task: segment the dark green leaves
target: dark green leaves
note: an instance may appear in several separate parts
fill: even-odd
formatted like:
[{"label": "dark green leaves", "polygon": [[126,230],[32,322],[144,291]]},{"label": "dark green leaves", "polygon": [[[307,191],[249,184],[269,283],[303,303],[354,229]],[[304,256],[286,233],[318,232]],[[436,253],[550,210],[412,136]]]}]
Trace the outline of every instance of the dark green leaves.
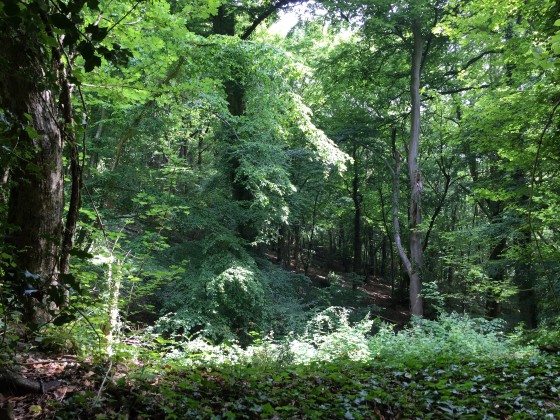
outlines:
[{"label": "dark green leaves", "polygon": [[95,47],[91,42],[87,41],[82,41],[77,45],[77,50],[84,59],[85,61],[84,68],[86,72],[90,72],[96,67],[101,65],[101,58],[96,55]]},{"label": "dark green leaves", "polygon": [[108,32],[108,28],[104,27],[99,27],[98,25],[90,24],[92,25],[88,25],[85,29],[85,32],[91,35],[91,40],[95,42],[99,42],[101,41],[107,36]]},{"label": "dark green leaves", "polygon": [[66,31],[70,31],[75,30],[75,23],[69,18],[65,15],[61,13],[55,13],[51,15],[49,19],[51,24],[55,27],[62,30]]},{"label": "dark green leaves", "polygon": [[3,12],[9,17],[13,17],[19,14],[20,12],[20,7],[18,6],[18,2],[14,1],[5,1],[3,4]]},{"label": "dark green leaves", "polygon": [[[164,376],[155,369],[156,377],[143,366],[142,371],[125,373],[131,382],[120,382],[109,388],[103,409],[118,409],[111,404],[112,395],[129,395],[129,399],[135,399],[138,412],[155,417],[164,415],[162,407],[166,407],[165,418],[317,418],[326,415],[333,418],[361,419],[384,418],[506,418],[513,416],[520,419],[553,418],[559,414],[557,373],[560,366],[560,359],[556,358],[505,358],[500,360],[449,365],[437,362],[418,370],[395,370],[378,363],[359,363],[344,361],[306,365],[295,365],[280,369],[240,365],[193,369],[166,364]],[[67,405],[62,410],[76,409],[76,402]],[[529,387],[523,382],[532,377]],[[89,412],[91,418],[97,413]],[[79,405],[86,406],[86,400]]]},{"label": "dark green leaves", "polygon": [[92,10],[98,10],[99,8],[99,0],[87,0],[87,6]]},{"label": "dark green leaves", "polygon": [[60,315],[53,320],[53,324],[56,326],[61,326],[71,322],[75,320],[77,315],[73,314],[65,313]]}]

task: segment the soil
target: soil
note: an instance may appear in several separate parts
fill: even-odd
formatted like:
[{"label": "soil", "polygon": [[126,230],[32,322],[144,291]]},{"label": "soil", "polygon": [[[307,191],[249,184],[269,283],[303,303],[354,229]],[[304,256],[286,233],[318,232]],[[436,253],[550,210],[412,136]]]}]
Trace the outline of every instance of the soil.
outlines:
[{"label": "soil", "polygon": [[[367,282],[357,288],[369,297],[369,303],[384,309],[380,314],[374,314],[385,321],[394,324],[400,329],[410,321],[411,315],[407,307],[393,299],[392,294],[391,285],[379,278],[375,277],[370,277]],[[342,278],[342,284],[348,287],[353,287],[348,280],[350,273],[344,272],[342,267],[338,267],[334,265],[335,270],[325,268],[327,264],[314,264],[310,266],[307,274],[314,284],[320,287],[328,286],[328,282],[327,277],[330,272],[333,272]],[[333,266],[332,261],[329,265]],[[303,273],[303,270],[298,271]]]}]

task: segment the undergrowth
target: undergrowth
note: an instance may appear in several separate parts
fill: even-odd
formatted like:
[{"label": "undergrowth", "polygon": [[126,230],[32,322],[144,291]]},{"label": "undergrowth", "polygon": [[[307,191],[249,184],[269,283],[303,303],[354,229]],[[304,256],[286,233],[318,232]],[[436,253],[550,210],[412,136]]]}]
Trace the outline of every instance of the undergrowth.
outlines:
[{"label": "undergrowth", "polygon": [[499,323],[469,318],[458,314],[442,315],[437,321],[415,320],[409,328],[396,332],[389,326],[377,320],[367,318],[355,324],[349,323],[349,311],[335,307],[321,312],[308,322],[304,332],[277,339],[271,333],[264,336],[253,333],[253,345],[244,347],[235,342],[224,342],[217,346],[200,337],[180,342],[163,338],[150,330],[136,335],[129,344],[123,343],[108,372],[97,370],[94,385],[62,403],[57,409],[58,418],[148,418],[152,419],[229,418],[335,418],[358,419],[383,418],[558,418],[560,411],[558,403],[560,384],[560,356],[543,356],[535,347],[519,345],[517,338],[503,334]]}]

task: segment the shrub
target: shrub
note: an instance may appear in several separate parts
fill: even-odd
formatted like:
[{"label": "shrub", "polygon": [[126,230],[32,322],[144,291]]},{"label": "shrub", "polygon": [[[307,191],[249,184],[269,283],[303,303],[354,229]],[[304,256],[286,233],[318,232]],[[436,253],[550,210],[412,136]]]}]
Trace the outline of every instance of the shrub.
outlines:
[{"label": "shrub", "polygon": [[500,356],[511,354],[522,349],[515,346],[513,342],[505,337],[501,331],[505,323],[499,319],[490,321],[480,318],[473,318],[455,313],[443,314],[436,320],[415,319],[411,327],[399,332],[394,332],[389,326],[383,326],[376,335],[372,336],[369,342],[369,347],[373,356],[384,360],[390,364],[425,364],[435,360],[442,359],[456,360],[461,359],[490,359]]}]

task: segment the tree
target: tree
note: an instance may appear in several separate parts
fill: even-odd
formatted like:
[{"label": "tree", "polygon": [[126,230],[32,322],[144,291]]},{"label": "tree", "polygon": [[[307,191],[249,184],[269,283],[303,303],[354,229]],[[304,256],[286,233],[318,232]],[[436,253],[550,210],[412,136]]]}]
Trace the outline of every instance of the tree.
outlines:
[{"label": "tree", "polygon": [[[10,190],[5,241],[12,255],[12,263],[3,260],[4,277],[13,288],[15,296],[23,303],[24,323],[42,322],[47,315],[34,305],[41,300],[39,293],[50,295],[46,302],[63,303],[63,293],[59,288],[60,280],[59,275],[67,272],[79,202],[79,170],[71,97],[72,88],[69,79],[69,70],[63,38],[54,34],[57,29],[70,29],[68,37],[77,36],[78,30],[70,19],[42,2],[6,2],[0,16],[2,23],[0,38],[4,46],[1,53],[0,104],[8,134],[4,146],[10,149],[12,156],[9,177]],[[73,186],[66,226],[62,223],[64,201],[63,152],[65,142],[69,147]],[[84,3],[57,4],[73,17],[78,17]],[[33,290],[39,290],[37,299],[33,296]],[[87,58],[92,60],[93,50]]]}]

